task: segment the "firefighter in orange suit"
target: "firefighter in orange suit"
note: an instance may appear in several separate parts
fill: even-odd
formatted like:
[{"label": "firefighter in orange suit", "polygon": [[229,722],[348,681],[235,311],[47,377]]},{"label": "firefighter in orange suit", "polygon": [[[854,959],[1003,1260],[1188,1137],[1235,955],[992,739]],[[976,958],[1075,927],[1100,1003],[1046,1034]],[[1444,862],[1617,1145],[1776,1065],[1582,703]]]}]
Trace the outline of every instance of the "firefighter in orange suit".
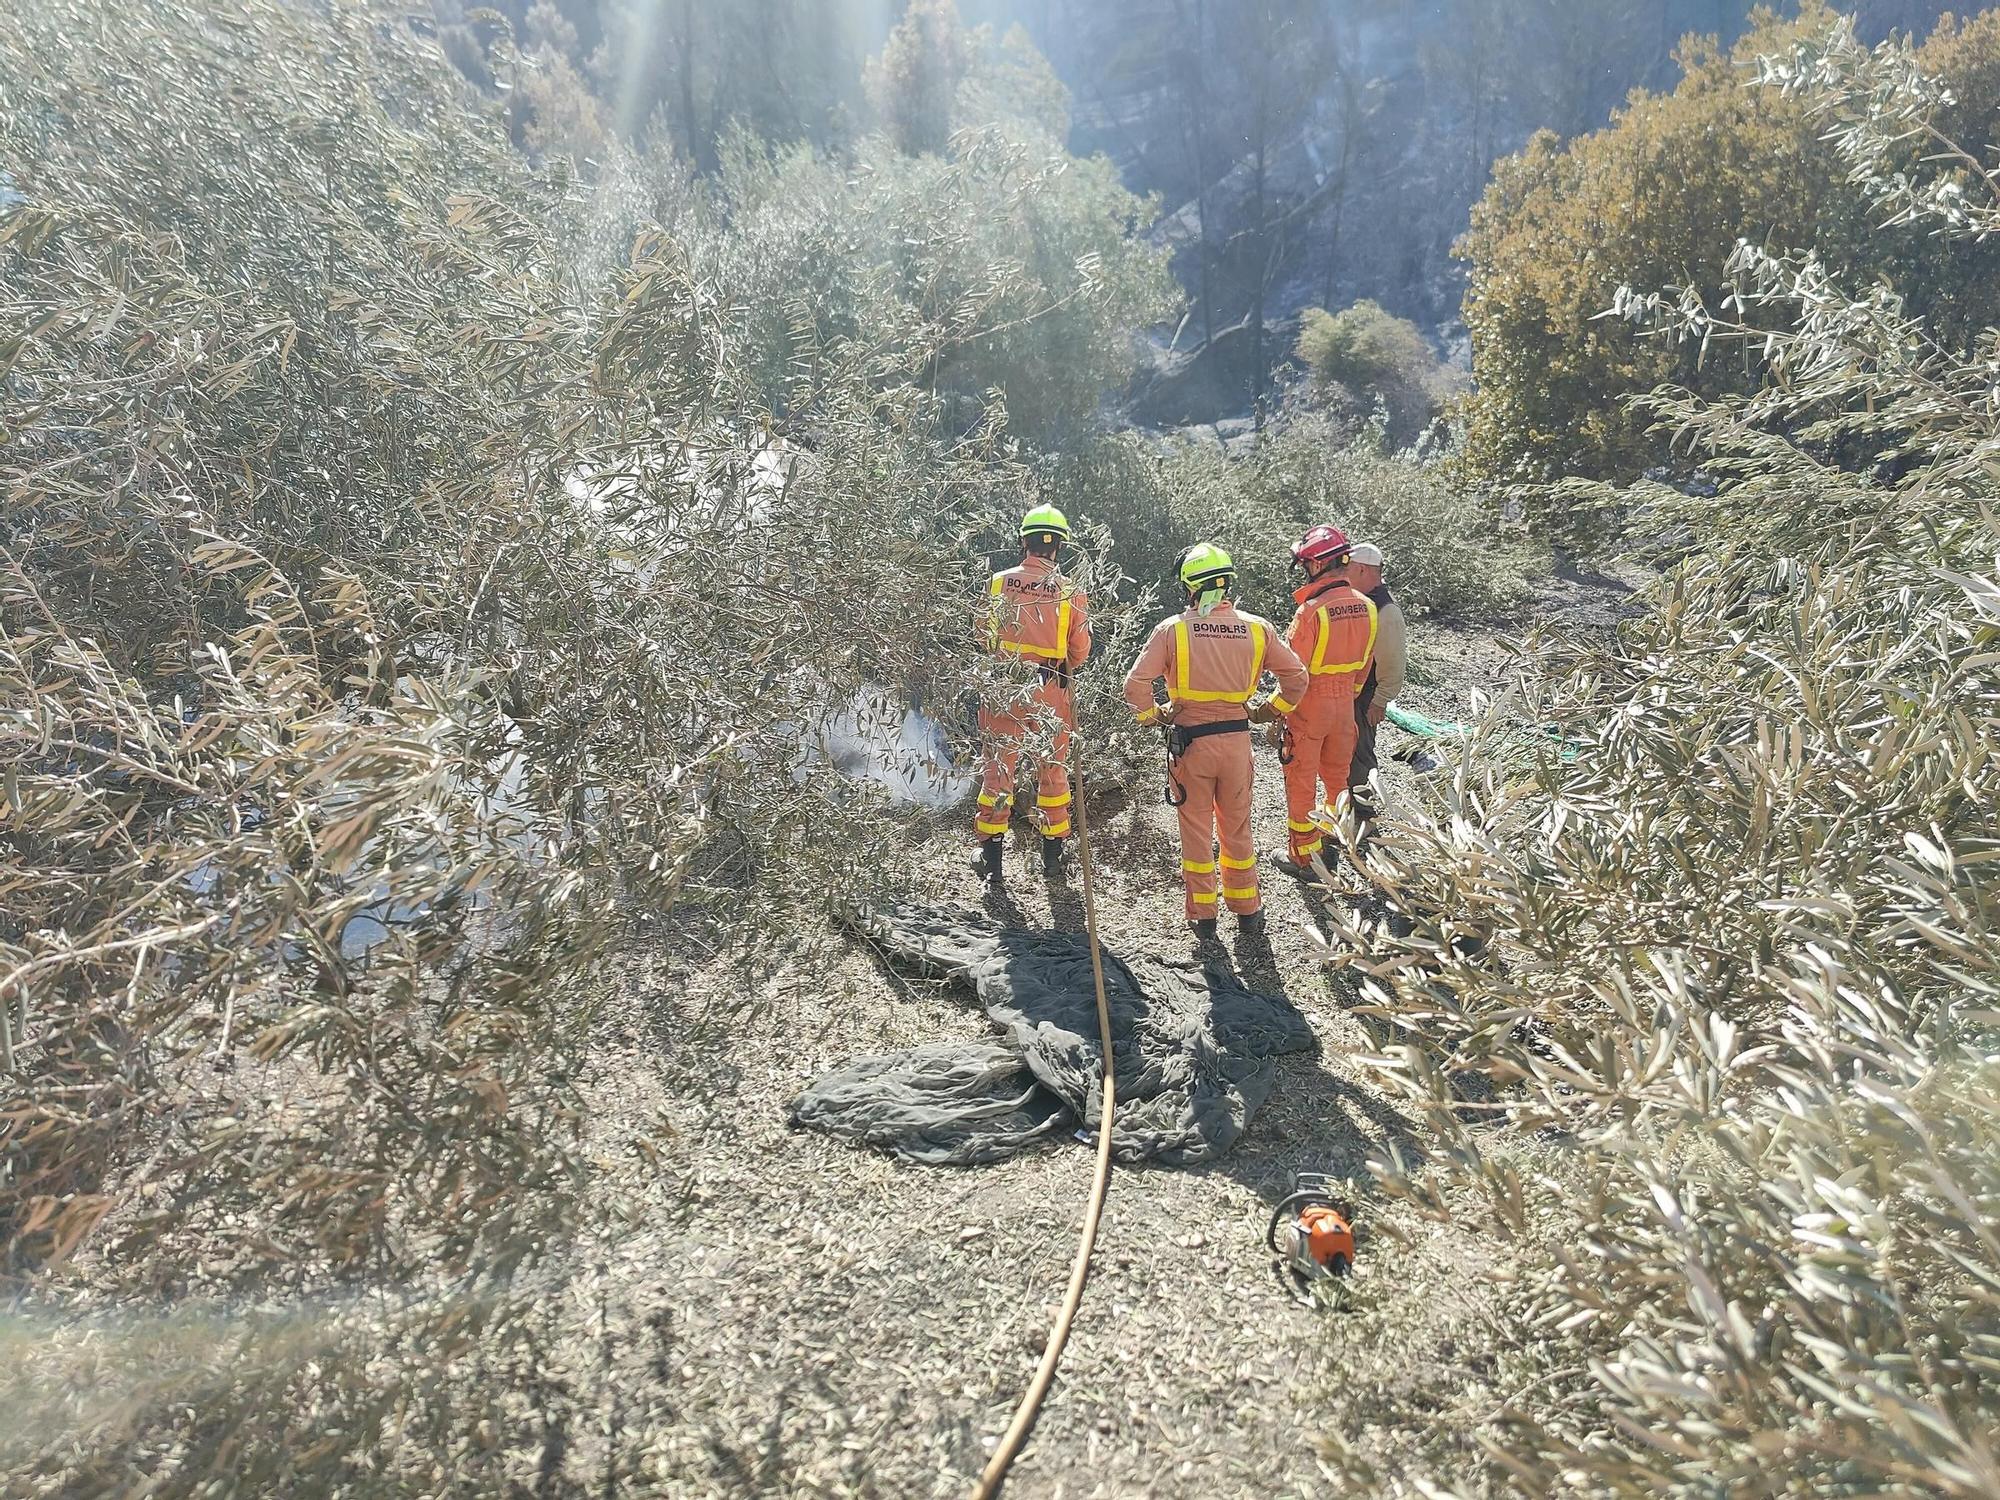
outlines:
[{"label": "firefighter in orange suit", "polygon": [[1070,537],[1070,525],[1061,510],[1045,504],[1026,513],[1020,527],[1024,555],[1020,565],[991,576],[982,623],[984,649],[1008,663],[1016,681],[983,697],[979,721],[986,758],[975,822],[979,853],[974,866],[984,879],[997,884],[1002,878],[1004,840],[1013,806],[1018,769],[1026,740],[1039,731],[1048,747],[1041,759],[1035,805],[1045,870],[1054,879],[1063,874],[1063,850],[1071,829],[1071,792],[1066,766],[1074,715],[1071,680],[1087,659],[1091,644],[1087,597],[1073,586],[1056,564],[1057,548]]},{"label": "firefighter in orange suit", "polygon": [[[1184,611],[1157,626],[1124,681],[1124,696],[1141,723],[1169,723],[1170,795],[1178,810],[1187,917],[1199,937],[1209,939],[1217,932],[1218,900],[1237,915],[1241,931],[1257,935],[1265,927],[1251,830],[1252,764],[1250,724],[1290,712],[1303,699],[1309,680],[1307,670],[1270,622],[1235,608],[1228,598],[1235,581],[1234,563],[1220,547],[1203,543],[1185,554],[1179,570],[1187,601]],[[1268,702],[1250,706],[1265,671],[1277,676],[1277,693]],[[1155,704],[1154,683],[1164,681],[1168,704]]]},{"label": "firefighter in orange suit", "polygon": [[1357,737],[1354,697],[1368,677],[1378,630],[1377,606],[1350,583],[1351,546],[1345,534],[1332,525],[1314,526],[1293,548],[1293,565],[1306,579],[1293,595],[1298,607],[1288,632],[1288,643],[1310,672],[1310,685],[1301,703],[1284,719],[1281,750],[1287,801],[1289,872],[1317,879],[1313,864],[1324,848],[1324,827],[1346,786]]}]

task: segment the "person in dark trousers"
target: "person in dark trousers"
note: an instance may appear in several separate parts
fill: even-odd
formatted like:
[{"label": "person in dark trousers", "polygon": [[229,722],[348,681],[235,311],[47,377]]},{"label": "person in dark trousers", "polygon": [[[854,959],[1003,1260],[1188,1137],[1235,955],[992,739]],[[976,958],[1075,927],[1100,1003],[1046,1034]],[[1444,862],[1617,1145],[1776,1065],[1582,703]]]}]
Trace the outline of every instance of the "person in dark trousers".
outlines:
[{"label": "person in dark trousers", "polygon": [[1354,588],[1366,596],[1377,610],[1378,631],[1369,675],[1353,701],[1358,733],[1348,775],[1349,796],[1364,823],[1378,811],[1369,778],[1377,764],[1376,732],[1404,684],[1407,670],[1407,641],[1405,616],[1383,576],[1385,558],[1379,547],[1364,542],[1353,547],[1349,577]]}]

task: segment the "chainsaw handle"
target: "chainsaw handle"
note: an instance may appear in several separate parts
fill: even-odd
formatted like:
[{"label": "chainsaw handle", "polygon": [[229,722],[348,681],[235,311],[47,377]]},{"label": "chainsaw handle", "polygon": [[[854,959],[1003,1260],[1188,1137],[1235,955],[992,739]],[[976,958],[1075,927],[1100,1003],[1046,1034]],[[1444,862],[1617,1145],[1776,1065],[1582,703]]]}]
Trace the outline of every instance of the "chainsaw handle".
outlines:
[{"label": "chainsaw handle", "polygon": [[1267,1227],[1267,1248],[1276,1253],[1276,1231],[1293,1208],[1315,1203],[1336,1207],[1325,1194],[1314,1190],[1293,1191],[1280,1202],[1274,1211]]}]

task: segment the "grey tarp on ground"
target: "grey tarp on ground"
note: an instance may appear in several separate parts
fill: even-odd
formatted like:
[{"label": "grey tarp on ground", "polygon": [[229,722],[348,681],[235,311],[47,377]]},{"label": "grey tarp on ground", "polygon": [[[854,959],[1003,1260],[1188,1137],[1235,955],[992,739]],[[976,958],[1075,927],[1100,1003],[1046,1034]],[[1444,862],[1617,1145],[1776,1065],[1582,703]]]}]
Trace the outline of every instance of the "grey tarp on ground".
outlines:
[{"label": "grey tarp on ground", "polygon": [[[790,1106],[793,1124],[859,1140],[924,1164],[969,1164],[1001,1160],[1058,1131],[1094,1125],[1098,1112],[1099,1041],[1087,940],[1080,934],[1005,927],[974,911],[906,906],[883,907],[854,919],[891,958],[931,973],[969,980],[1003,1040],[934,1044],[906,1053],[857,1058],[812,1083]],[[1269,1092],[1279,1053],[1313,1050],[1314,1037],[1301,1015],[1282,998],[1250,991],[1224,968],[1172,963],[1141,954],[1127,960],[1104,953],[1119,1099],[1112,1146],[1118,1160],[1188,1165],[1209,1159],[1232,1146]]]}]

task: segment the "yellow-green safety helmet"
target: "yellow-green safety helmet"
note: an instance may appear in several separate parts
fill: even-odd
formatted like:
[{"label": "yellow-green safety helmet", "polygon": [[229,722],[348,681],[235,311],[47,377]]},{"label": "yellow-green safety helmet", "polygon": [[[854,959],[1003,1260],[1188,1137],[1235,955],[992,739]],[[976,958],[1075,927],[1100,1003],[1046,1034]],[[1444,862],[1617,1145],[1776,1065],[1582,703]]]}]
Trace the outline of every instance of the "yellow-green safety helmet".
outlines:
[{"label": "yellow-green safety helmet", "polygon": [[1020,534],[1023,539],[1031,539],[1044,544],[1059,540],[1068,540],[1071,534],[1070,524],[1062,511],[1051,505],[1041,505],[1027,512],[1021,520]]},{"label": "yellow-green safety helmet", "polygon": [[1201,543],[1189,549],[1183,556],[1179,570],[1179,578],[1190,594],[1206,593],[1211,587],[1227,587],[1234,579],[1236,570],[1229,554],[1214,543]]}]

